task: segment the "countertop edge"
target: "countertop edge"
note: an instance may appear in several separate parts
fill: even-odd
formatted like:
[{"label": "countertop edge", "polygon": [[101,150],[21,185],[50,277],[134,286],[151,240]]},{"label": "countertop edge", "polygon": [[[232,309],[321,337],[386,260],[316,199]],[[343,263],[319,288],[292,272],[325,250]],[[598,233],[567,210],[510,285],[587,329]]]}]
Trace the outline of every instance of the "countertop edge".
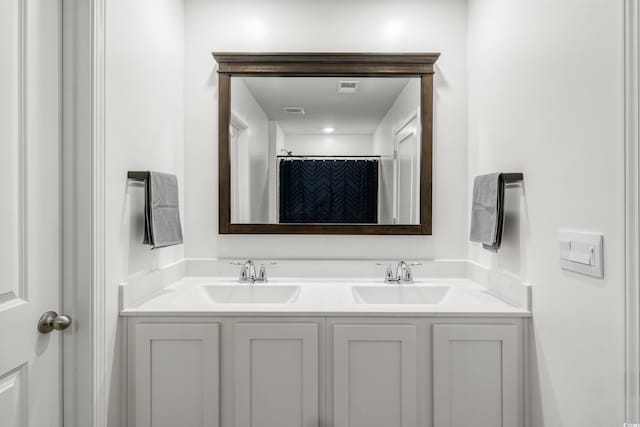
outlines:
[{"label": "countertop edge", "polygon": [[148,311],[124,310],[120,312],[120,316],[125,317],[365,317],[369,318],[376,317],[425,317],[444,318],[462,317],[485,318],[531,318],[533,313],[526,311],[500,312],[383,312],[377,311],[361,312],[345,311],[347,312],[297,311],[209,311]]}]

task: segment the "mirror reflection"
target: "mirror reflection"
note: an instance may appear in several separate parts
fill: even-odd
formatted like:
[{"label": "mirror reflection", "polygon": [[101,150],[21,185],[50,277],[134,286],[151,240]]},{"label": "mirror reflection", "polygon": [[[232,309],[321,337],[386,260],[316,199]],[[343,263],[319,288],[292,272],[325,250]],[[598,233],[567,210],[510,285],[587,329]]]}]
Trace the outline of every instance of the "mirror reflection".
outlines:
[{"label": "mirror reflection", "polygon": [[420,78],[312,77],[253,77],[231,76],[230,158],[231,162],[231,223],[239,224],[420,224]]}]

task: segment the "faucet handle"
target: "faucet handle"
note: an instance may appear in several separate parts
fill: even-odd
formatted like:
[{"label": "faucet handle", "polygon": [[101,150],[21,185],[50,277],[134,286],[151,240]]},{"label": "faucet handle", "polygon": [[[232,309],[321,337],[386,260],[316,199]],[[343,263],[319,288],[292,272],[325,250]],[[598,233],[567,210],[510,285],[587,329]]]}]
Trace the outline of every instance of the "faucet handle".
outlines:
[{"label": "faucet handle", "polygon": [[251,272],[251,268],[253,265],[252,261],[250,260],[245,261],[245,262],[237,260],[229,261],[231,265],[241,266],[238,280],[241,282],[248,282],[255,279],[254,274],[255,276],[255,271]]},{"label": "faucet handle", "polygon": [[247,282],[249,279],[249,272],[247,268],[243,266],[240,271],[239,276],[239,281],[242,282]]},{"label": "faucet handle", "polygon": [[408,264],[409,269],[408,267],[407,269],[405,278],[404,278],[407,283],[413,283],[413,274],[411,268],[412,267],[420,266],[424,265],[420,262],[413,262]]},{"label": "faucet handle", "polygon": [[397,283],[398,281],[397,277],[395,277],[395,273],[394,273],[392,265],[390,263],[386,263],[381,261],[377,261],[376,264],[378,266],[385,266],[385,282],[388,283]]},{"label": "faucet handle", "polygon": [[397,282],[397,278],[395,277],[393,269],[391,265],[387,265],[386,267],[385,276],[385,282],[390,283],[395,283]]},{"label": "faucet handle", "polygon": [[264,264],[261,264],[257,279],[259,281],[263,282],[267,282],[267,273],[266,268]]},{"label": "faucet handle", "polygon": [[402,281],[402,282],[407,283],[413,283],[413,274],[411,270],[411,268],[407,268],[403,274]]}]

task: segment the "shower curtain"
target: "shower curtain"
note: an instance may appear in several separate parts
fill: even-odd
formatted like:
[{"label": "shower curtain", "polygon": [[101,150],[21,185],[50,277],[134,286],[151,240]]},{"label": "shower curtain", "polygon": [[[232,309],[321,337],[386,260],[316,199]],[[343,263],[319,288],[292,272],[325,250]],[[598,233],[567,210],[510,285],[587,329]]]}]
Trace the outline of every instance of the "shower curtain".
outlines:
[{"label": "shower curtain", "polygon": [[374,224],[378,222],[378,160],[286,160],[282,159],[279,166],[280,186],[279,217],[280,223],[355,223]]}]

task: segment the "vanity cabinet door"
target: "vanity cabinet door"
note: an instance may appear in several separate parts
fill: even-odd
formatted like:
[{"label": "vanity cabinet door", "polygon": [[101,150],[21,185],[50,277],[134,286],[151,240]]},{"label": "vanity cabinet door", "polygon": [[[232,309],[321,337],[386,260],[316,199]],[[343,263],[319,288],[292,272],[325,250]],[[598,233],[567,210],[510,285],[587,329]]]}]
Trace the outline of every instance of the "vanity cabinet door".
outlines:
[{"label": "vanity cabinet door", "polygon": [[434,427],[497,427],[518,427],[522,425],[519,408],[522,396],[517,332],[517,325],[433,325],[433,367]]},{"label": "vanity cabinet door", "polygon": [[334,427],[417,427],[417,359],[416,326],[403,324],[385,325],[376,324],[360,325],[346,325],[338,324],[333,327],[333,411]]},{"label": "vanity cabinet door", "polygon": [[319,385],[318,324],[312,323],[237,323],[235,327],[235,427],[317,427],[319,423]]},{"label": "vanity cabinet door", "polygon": [[141,323],[135,325],[133,341],[134,348],[133,361],[133,421],[135,427],[219,427],[219,372],[220,356],[218,324],[151,324]]}]

